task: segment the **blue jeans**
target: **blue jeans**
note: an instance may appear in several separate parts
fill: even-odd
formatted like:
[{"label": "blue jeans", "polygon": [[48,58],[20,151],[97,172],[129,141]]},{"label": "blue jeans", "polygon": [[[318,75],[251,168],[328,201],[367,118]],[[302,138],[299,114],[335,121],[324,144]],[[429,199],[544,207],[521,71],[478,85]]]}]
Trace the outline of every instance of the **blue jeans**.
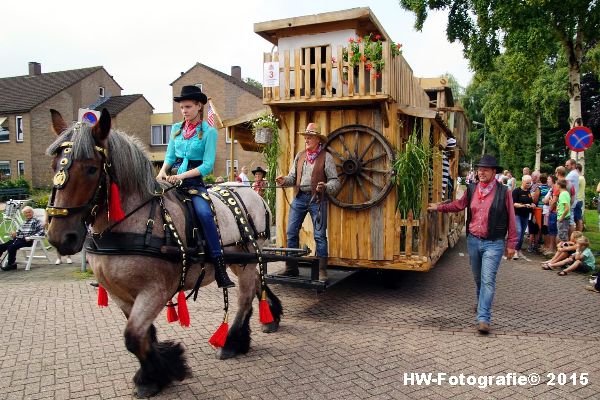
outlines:
[{"label": "blue jeans", "polygon": [[516,250],[521,250],[525,232],[527,228],[528,224],[529,216],[530,215],[526,216],[515,215],[516,223],[516,228],[518,239],[517,245],[516,246]]},{"label": "blue jeans", "polygon": [[[310,213],[313,225],[314,237],[316,244],[316,253],[317,257],[328,257],[328,245],[326,233],[327,225],[327,202],[323,200],[323,203],[310,202],[312,196],[311,193],[299,192],[292,202],[288,221],[287,234],[287,246],[291,248],[299,248],[299,233],[303,222],[307,213]],[[319,219],[319,210],[321,211]]]},{"label": "blue jeans", "polygon": [[481,239],[469,234],[467,238],[467,246],[473,275],[477,288],[478,307],[477,308],[477,321],[480,322],[490,323],[491,317],[491,309],[495,292],[496,277],[504,251],[505,245],[504,239],[492,240]]},{"label": "blue jeans", "polygon": [[[209,203],[199,195],[192,196],[193,207],[200,222],[201,228],[208,246],[208,251],[205,250],[207,254],[211,256],[214,259],[221,256],[222,252],[219,235],[217,229]],[[193,187],[201,192],[207,193],[206,187],[202,186],[195,186]]]}]

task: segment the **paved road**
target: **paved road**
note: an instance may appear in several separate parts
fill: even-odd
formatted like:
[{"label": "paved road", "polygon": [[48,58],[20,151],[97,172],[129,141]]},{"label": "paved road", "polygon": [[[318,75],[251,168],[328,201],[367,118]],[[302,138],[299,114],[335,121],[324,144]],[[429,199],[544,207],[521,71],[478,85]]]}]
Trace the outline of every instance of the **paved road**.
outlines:
[{"label": "paved road", "polygon": [[[426,274],[402,273],[396,289],[385,288],[380,279],[370,274],[358,274],[323,294],[276,286],[272,287],[284,302],[285,314],[280,331],[270,335],[261,333],[256,317],[252,323],[253,340],[250,354],[233,360],[218,361],[207,340],[222,318],[220,291],[213,287],[202,290],[197,303],[190,304],[192,324],[189,329],[167,324],[163,314],[157,322],[159,338],[180,340],[185,344],[193,377],[167,388],[158,398],[163,399],[447,399],[486,399],[527,398],[562,399],[597,398],[600,387],[600,323],[596,309],[600,295],[583,290],[587,278],[576,274],[563,277],[540,269],[538,261],[503,262],[498,278],[498,288],[491,334],[487,337],[476,334],[473,315],[474,289],[469,270],[464,238],[456,248],[444,256],[434,270]],[[138,366],[137,360],[125,350],[122,338],[124,318],[113,302],[107,309],[96,308],[96,291],[75,274],[78,263],[69,266],[35,265],[29,273],[21,270],[0,273],[0,399],[97,399],[130,398],[133,387],[131,379]],[[427,372],[459,375],[540,374],[542,382],[539,386],[494,386],[411,385],[404,381],[404,373]],[[589,384],[548,385],[546,373],[589,374]]]}]

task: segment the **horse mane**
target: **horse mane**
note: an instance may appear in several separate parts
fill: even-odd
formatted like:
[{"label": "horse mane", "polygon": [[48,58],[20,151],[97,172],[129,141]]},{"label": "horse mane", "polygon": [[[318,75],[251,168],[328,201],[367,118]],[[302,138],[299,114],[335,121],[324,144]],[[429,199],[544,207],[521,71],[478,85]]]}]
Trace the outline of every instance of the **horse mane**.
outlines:
[{"label": "horse mane", "polygon": [[[108,138],[108,150],[111,175],[118,185],[121,192],[126,195],[136,193],[151,195],[154,191],[156,181],[152,165],[147,155],[145,147],[137,138],[118,130],[111,129]],[[73,160],[91,159],[95,157],[96,151],[94,147],[96,143],[92,134],[92,125],[85,123],[75,123],[59,136],[46,150],[47,155],[54,155],[62,142],[69,141],[73,142]]]}]

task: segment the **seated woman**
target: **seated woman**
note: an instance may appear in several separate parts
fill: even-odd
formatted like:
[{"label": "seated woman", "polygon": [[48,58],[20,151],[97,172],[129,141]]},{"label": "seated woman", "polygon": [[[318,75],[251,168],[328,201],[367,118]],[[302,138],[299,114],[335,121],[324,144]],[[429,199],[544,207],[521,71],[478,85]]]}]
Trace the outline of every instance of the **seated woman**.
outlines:
[{"label": "seated woman", "polygon": [[551,270],[553,269],[550,265],[566,259],[571,256],[576,252],[577,246],[576,241],[583,236],[582,232],[578,231],[574,231],[571,235],[569,241],[564,242],[560,242],[557,246],[557,250],[552,259],[548,261],[542,262],[542,269],[547,270]]},{"label": "seated woman", "polygon": [[[217,131],[203,120],[203,107],[207,102],[207,96],[196,86],[183,86],[180,96],[174,97],[174,101],[179,103],[184,118],[182,122],[173,124],[171,137],[169,141],[163,165],[156,179],[165,180],[173,184],[182,179],[184,187],[196,189],[200,193],[207,193],[202,177],[212,172],[216,156]],[[199,195],[192,195],[193,205],[209,248],[209,254],[215,270],[215,279],[219,287],[223,288],[235,286],[227,274],[216,224],[209,203]],[[175,174],[168,176],[166,171],[175,170]]]},{"label": "seated woman", "polygon": [[12,239],[4,243],[0,244],[0,256],[6,251],[8,251],[8,261],[6,266],[1,269],[5,271],[13,270],[17,269],[16,256],[17,250],[24,247],[31,247],[34,241],[29,239],[29,237],[34,236],[44,236],[44,228],[42,224],[38,219],[34,217],[34,212],[32,208],[28,206],[23,208],[22,212],[25,218],[25,221],[17,231],[10,233]]},{"label": "seated woman", "polygon": [[589,239],[583,236],[576,240],[577,248],[575,254],[562,261],[548,265],[551,267],[569,266],[564,270],[559,272],[557,275],[564,276],[573,271],[577,271],[585,273],[593,271],[595,268],[595,258],[589,246]]}]

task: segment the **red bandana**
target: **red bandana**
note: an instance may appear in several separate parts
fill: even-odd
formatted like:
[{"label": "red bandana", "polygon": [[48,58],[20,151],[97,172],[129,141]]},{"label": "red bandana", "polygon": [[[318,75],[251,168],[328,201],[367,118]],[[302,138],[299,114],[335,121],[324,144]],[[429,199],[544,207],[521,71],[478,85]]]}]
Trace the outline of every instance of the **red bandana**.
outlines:
[{"label": "red bandana", "polygon": [[490,182],[487,183],[479,182],[478,187],[478,198],[481,200],[485,197],[491,192],[494,187]]},{"label": "red bandana", "polygon": [[312,151],[307,149],[306,152],[306,160],[307,160],[309,164],[313,164],[315,160],[321,151],[322,149],[322,144],[319,144],[318,148]]},{"label": "red bandana", "polygon": [[197,126],[202,122],[198,121],[193,123],[187,122],[185,124],[184,132],[183,136],[185,140],[189,139],[195,135]]}]

